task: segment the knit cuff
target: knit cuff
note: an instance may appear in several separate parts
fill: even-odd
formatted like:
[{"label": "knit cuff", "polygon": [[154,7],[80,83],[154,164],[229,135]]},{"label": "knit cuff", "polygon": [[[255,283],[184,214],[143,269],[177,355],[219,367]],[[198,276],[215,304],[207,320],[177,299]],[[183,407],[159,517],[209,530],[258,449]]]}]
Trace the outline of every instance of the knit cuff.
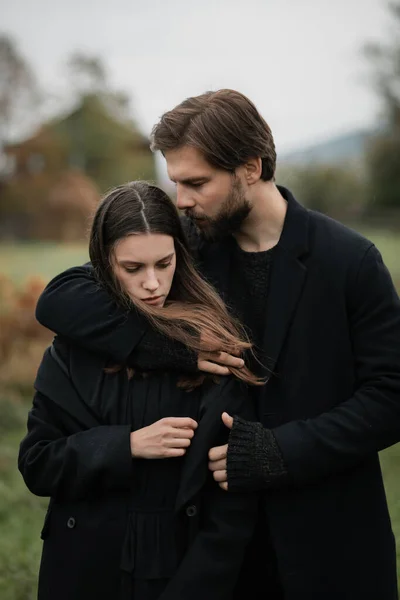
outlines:
[{"label": "knit cuff", "polygon": [[181,343],[170,339],[157,331],[149,329],[133,352],[129,355],[128,365],[140,369],[149,371],[159,369],[167,369],[173,371],[177,371],[183,374],[198,374],[198,354]]},{"label": "knit cuff", "polygon": [[282,454],[272,431],[263,427],[260,423],[246,421],[235,415],[233,426],[229,437],[227,459],[227,470],[228,486],[231,491],[258,490],[279,487],[288,480],[288,475]]}]

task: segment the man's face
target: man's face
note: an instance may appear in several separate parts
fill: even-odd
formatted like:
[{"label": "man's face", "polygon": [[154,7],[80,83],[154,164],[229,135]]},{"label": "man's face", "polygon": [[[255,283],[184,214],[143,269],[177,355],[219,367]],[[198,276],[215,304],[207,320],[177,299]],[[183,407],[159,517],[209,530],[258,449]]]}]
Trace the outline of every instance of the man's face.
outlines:
[{"label": "man's face", "polygon": [[246,197],[240,177],[235,174],[216,168],[209,164],[198,150],[189,146],[184,146],[178,149],[167,151],[165,155],[169,177],[177,186],[177,207],[185,212],[193,221],[206,238],[216,239],[235,232],[239,230],[241,225],[251,210],[250,204]]}]

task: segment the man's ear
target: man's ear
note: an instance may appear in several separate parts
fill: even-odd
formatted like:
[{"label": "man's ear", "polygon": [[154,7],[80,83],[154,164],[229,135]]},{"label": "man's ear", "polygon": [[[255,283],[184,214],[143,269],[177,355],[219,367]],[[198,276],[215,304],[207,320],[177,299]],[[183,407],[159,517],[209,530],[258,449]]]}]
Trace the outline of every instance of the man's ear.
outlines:
[{"label": "man's ear", "polygon": [[262,161],[259,157],[257,158],[252,158],[247,161],[244,165],[244,174],[247,184],[251,185],[257,182],[261,178],[262,170]]}]

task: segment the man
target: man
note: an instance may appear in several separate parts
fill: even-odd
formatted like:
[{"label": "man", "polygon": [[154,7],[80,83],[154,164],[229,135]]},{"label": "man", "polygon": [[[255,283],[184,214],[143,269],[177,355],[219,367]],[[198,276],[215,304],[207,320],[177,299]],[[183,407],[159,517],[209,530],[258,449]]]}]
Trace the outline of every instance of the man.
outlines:
[{"label": "man", "polygon": [[[185,224],[201,271],[216,287],[227,304],[245,324],[256,346],[255,355],[247,358],[268,380],[265,386],[254,391],[259,423],[250,423],[226,414],[221,417],[231,430],[228,447],[210,449],[210,467],[217,482],[229,492],[260,489],[262,519],[239,583],[237,597],[295,600],[395,600],[397,596],[395,549],[377,452],[400,441],[400,301],[378,251],[370,241],[329,218],[301,207],[289,190],[274,184],[276,157],[272,132],[251,101],[238,92],[224,89],[188,99],[164,115],[153,131],[153,149],[163,152],[171,180],[176,183],[177,206],[186,212]],[[194,358],[177,344],[160,353],[160,343],[135,313],[125,314],[117,309],[102,290],[97,290],[88,266],[64,272],[50,283],[39,301],[36,314],[41,324],[121,361],[128,359],[139,366],[143,357],[159,364],[169,360],[187,370],[194,368],[225,373],[236,357],[205,354]],[[252,588],[259,581],[259,596]]]}]

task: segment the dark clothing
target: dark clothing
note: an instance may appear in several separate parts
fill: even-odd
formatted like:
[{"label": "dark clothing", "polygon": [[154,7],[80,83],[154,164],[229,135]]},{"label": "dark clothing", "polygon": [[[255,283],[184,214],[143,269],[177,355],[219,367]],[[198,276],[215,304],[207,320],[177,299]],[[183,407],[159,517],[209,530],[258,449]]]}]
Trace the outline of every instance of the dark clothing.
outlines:
[{"label": "dark clothing", "polygon": [[274,249],[261,252],[244,252],[238,244],[234,242],[232,250],[232,272],[230,277],[229,288],[225,301],[232,311],[246,328],[250,338],[255,346],[255,350],[261,360],[261,355],[263,339],[263,328],[261,324],[265,323],[269,278]]},{"label": "dark clothing", "polygon": [[[218,384],[208,384],[189,393],[177,387],[177,377],[166,372],[154,373],[146,377],[138,375],[129,380],[126,369],[110,374],[104,373],[105,359],[56,339],[53,351],[47,350],[35,381],[36,394],[28,422],[28,432],[20,447],[19,468],[29,489],[35,494],[52,497],[42,534],[44,543],[39,582],[39,600],[105,600],[123,598],[127,600],[151,600],[231,599],[246,547],[254,530],[257,514],[257,498],[255,494],[227,495],[215,485],[207,467],[209,446],[226,442],[227,434],[220,417],[222,410],[240,411],[251,417],[253,413],[244,386],[231,378]],[[200,422],[195,437],[185,457],[160,460],[131,459],[130,432],[152,424],[163,417],[188,416]]]},{"label": "dark clothing", "polygon": [[[268,294],[269,280],[273,258],[274,248],[260,252],[245,252],[232,238],[232,246],[231,271],[229,279],[229,287],[225,299],[232,312],[246,328],[248,334],[254,345],[252,351],[247,352],[245,359],[247,364],[253,371],[261,376],[265,376],[266,372],[263,367],[266,363],[266,358],[263,354],[262,346]],[[267,521],[261,507],[259,520],[255,537],[248,550],[243,571],[243,576],[238,583],[237,590],[238,598],[245,597],[248,586],[247,565],[253,570],[256,564],[263,574],[263,590],[268,590],[268,600],[278,600],[284,597],[276,567],[276,558]],[[264,390],[258,387],[250,388],[250,394],[253,400],[258,419],[263,412]],[[285,474],[285,467],[279,448],[276,443],[271,448],[272,467]],[[244,443],[248,443],[247,438]]]},{"label": "dark clothing", "polygon": [[[228,482],[231,489],[263,489],[263,504],[286,600],[397,600],[395,547],[377,452],[400,441],[400,301],[378,250],[369,240],[329,218],[300,206],[287,189],[278,188],[289,203],[281,238],[273,253],[262,345],[270,375],[264,390],[260,420],[262,427],[235,420],[228,451]],[[93,285],[88,266],[64,274],[49,284],[39,303],[37,316],[44,325],[89,343],[88,331],[95,331],[97,351],[106,352],[117,347],[126,356],[140,355],[140,323],[132,312],[126,318],[126,328],[121,323],[121,317],[102,291],[93,299]],[[200,269],[226,299],[232,278],[232,240],[228,239],[210,244],[196,238],[196,232],[187,224]],[[276,473],[269,460],[271,446],[277,442],[288,473]],[[263,586],[263,571],[247,565],[246,578]],[[71,292],[74,285],[92,293],[83,303],[80,295]],[[233,442],[247,436],[253,446]],[[121,325],[114,336],[112,322]],[[141,333],[142,337],[154,335],[148,330]],[[72,322],[77,314],[81,328]]]}]

